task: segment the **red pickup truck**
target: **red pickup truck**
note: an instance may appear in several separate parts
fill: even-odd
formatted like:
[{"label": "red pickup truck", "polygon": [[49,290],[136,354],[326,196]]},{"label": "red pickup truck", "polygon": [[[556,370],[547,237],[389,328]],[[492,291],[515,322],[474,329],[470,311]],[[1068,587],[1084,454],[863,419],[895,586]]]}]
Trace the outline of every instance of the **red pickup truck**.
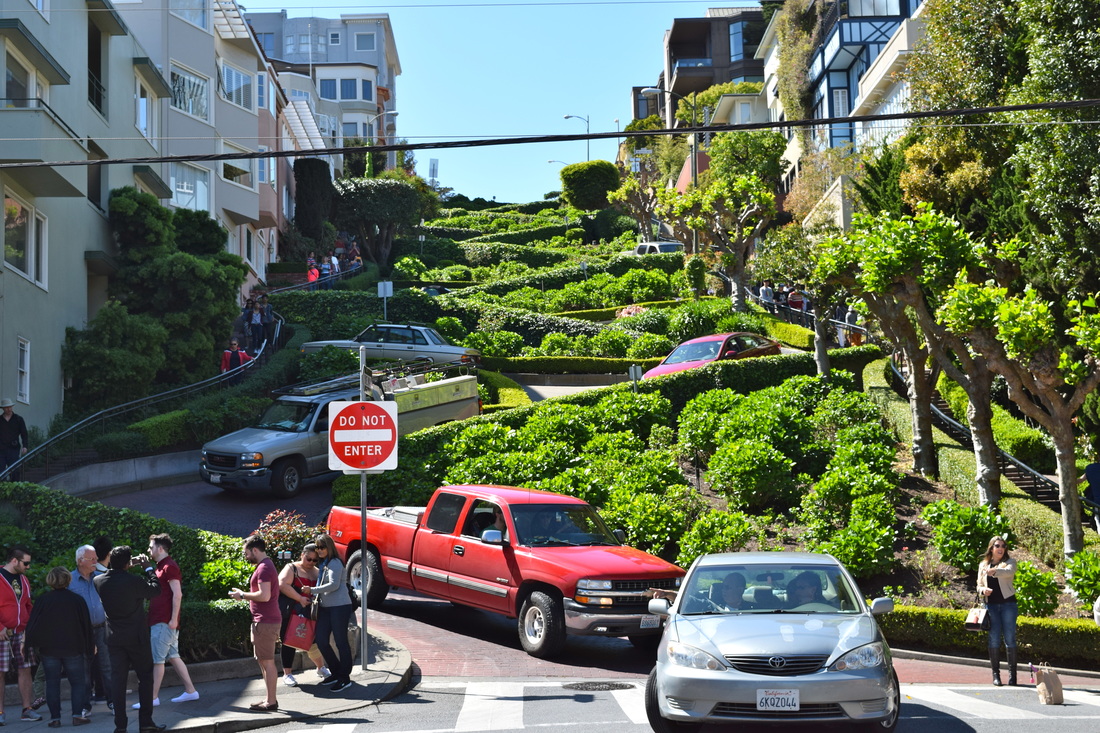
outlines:
[{"label": "red pickup truck", "polygon": [[520,644],[532,657],[550,657],[562,650],[566,635],[626,636],[638,646],[654,645],[661,630],[659,618],[648,612],[647,588],[677,589],[684,574],[681,568],[622,543],[622,531],[610,532],[593,507],[576,498],[540,491],[501,486],[465,485],[438,488],[426,507],[392,507],[367,510],[367,543],[361,542],[359,508],[333,506],[326,524],[348,569],[348,581],[352,591],[374,609],[383,602],[391,586],[412,589],[431,596],[516,618]]}]

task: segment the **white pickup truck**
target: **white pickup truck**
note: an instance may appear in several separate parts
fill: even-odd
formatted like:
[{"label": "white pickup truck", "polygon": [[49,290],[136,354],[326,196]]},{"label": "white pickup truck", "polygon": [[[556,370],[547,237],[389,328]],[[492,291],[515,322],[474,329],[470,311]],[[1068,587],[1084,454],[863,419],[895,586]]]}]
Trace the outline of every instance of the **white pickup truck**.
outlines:
[{"label": "white pickup truck", "polygon": [[[201,479],[226,490],[269,491],[280,498],[297,495],[306,482],[326,480],[338,475],[328,469],[328,404],[334,401],[354,401],[359,399],[358,374],[317,384],[284,388],[255,425],[220,437],[203,446],[199,471]],[[480,413],[476,375],[468,374],[426,382],[429,372],[402,377],[376,374],[370,399],[392,401],[398,404],[399,436],[446,422],[465,419]]]}]

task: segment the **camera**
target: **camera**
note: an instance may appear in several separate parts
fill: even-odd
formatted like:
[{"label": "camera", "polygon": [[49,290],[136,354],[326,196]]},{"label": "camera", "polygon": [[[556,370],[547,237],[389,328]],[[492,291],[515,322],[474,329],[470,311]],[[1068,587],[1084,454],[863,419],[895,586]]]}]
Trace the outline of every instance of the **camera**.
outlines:
[{"label": "camera", "polygon": [[277,552],[277,559],[283,561],[288,561],[292,559],[292,551],[283,551]]}]

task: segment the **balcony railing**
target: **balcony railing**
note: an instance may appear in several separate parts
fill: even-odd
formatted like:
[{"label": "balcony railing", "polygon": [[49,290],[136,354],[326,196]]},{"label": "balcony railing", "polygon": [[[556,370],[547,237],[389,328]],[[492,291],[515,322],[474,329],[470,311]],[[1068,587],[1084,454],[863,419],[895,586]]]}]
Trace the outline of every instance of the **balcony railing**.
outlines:
[{"label": "balcony railing", "polygon": [[54,110],[43,100],[37,97],[31,98],[25,97],[21,98],[15,97],[9,98],[0,98],[0,113],[4,110],[29,109],[38,109],[45,110],[54,121],[60,126],[70,135],[72,139],[83,142],[83,138],[76,133],[61,117],[58,113]]},{"label": "balcony railing", "polygon": [[89,69],[88,76],[88,100],[101,114],[105,114],[105,110],[104,106],[105,102],[106,92],[105,88],[96,74]]}]

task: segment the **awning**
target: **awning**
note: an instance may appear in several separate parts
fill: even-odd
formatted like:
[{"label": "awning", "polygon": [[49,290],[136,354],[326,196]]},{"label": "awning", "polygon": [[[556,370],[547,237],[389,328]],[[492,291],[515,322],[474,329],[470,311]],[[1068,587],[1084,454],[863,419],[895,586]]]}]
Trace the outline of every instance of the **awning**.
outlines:
[{"label": "awning", "polygon": [[170,98],[172,94],[171,87],[165,79],[160,71],[150,58],[146,57],[134,57],[133,62],[135,71],[138,75],[151,89],[154,94],[161,98]]},{"label": "awning", "polygon": [[133,171],[134,177],[143,184],[159,199],[171,199],[173,195],[172,189],[150,165],[133,165]]},{"label": "awning", "polygon": [[60,64],[34,36],[20,20],[13,18],[0,18],[0,35],[22,53],[34,67],[40,73],[52,84],[57,85],[70,84],[70,76]]}]

